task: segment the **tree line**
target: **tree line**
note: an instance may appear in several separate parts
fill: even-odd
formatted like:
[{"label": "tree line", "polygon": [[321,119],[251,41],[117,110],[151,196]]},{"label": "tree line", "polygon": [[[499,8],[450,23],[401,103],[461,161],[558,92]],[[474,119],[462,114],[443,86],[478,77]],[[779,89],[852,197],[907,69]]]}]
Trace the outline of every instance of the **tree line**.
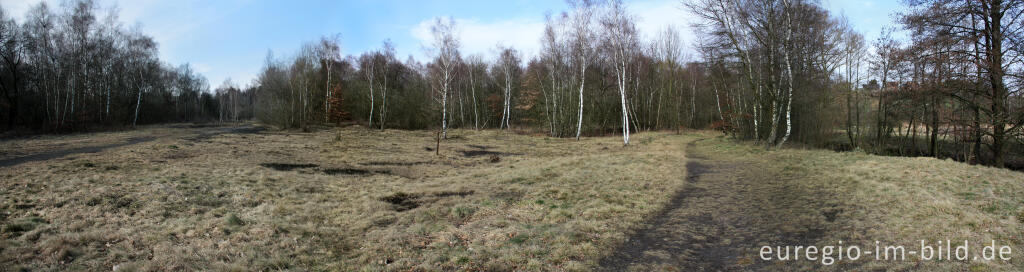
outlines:
[{"label": "tree line", "polygon": [[217,120],[224,116],[223,109],[233,99],[246,99],[240,96],[230,96],[231,92],[211,92],[206,79],[187,64],[176,67],[158,60],[158,43],[135,27],[123,27],[114,10],[104,11],[92,0],[66,1],[57,8],[42,2],[32,7],[24,17],[24,22],[19,23],[0,5],[0,90],[3,94],[0,104],[0,121],[5,130],[26,129],[34,131],[63,132],[102,127],[132,126],[150,123]]},{"label": "tree line", "polygon": [[[437,17],[430,28],[433,39],[426,47],[426,63],[410,57],[401,60],[388,40],[377,49],[344,56],[338,34],[303,44],[298,52],[281,58],[269,52],[258,77],[243,89],[228,81],[211,92],[202,78],[187,68],[166,68],[155,59],[155,44],[146,36],[104,24],[86,23],[77,8],[66,8],[63,14],[51,15],[43,4],[32,10],[22,26],[5,19],[4,36],[4,56],[14,52],[22,61],[4,62],[4,86],[17,85],[2,105],[30,105],[4,115],[5,120],[28,125],[62,128],[72,119],[80,123],[135,123],[134,108],[145,122],[253,119],[284,128],[307,128],[314,125],[354,123],[375,129],[437,129],[446,137],[448,128],[524,130],[568,138],[619,133],[628,146],[631,132],[707,127],[772,149],[789,143],[892,155],[941,157],[999,166],[1021,160],[1024,97],[1020,94],[1022,1],[983,0],[979,1],[911,0],[905,13],[897,14],[897,25],[884,31],[876,41],[868,41],[843,17],[831,13],[818,2],[809,0],[682,0],[680,6],[698,18],[691,26],[698,38],[684,42],[677,28],[665,27],[652,37],[640,37],[637,19],[620,0],[569,0],[567,10],[547,16],[539,53],[528,57],[516,48],[496,44],[489,54],[463,54],[455,20]],[[68,7],[91,6],[87,0]],[[910,39],[894,38],[902,30]],[[6,46],[11,39],[23,46]],[[102,111],[111,103],[114,113]]]},{"label": "tree line", "polygon": [[[1021,1],[909,1],[910,12],[898,15],[899,26],[911,36],[908,42],[893,38],[891,27],[875,41],[866,41],[843,16],[833,15],[818,2],[801,0],[684,0],[680,5],[699,18],[692,26],[700,38],[691,42],[698,56],[689,55],[677,29],[668,26],[646,41],[638,34],[636,19],[620,1],[568,1],[569,10],[548,16],[539,54],[527,57],[514,48],[496,45],[492,56],[462,55],[455,22],[439,17],[432,26],[433,41],[428,47],[430,61],[422,64],[411,58],[401,63],[387,41],[380,49],[341,59],[335,39],[308,44],[287,69],[269,60],[265,71],[293,70],[292,76],[276,80],[261,76],[259,86],[272,86],[271,82],[294,82],[263,90],[286,98],[289,92],[312,92],[295,98],[312,97],[315,103],[289,102],[298,120],[319,120],[330,111],[300,105],[323,103],[335,88],[349,119],[376,128],[438,128],[446,135],[447,128],[517,128],[541,131],[553,137],[577,137],[584,135],[621,134],[626,145],[631,132],[682,128],[716,128],[736,138],[756,141],[771,149],[789,142],[847,150],[858,149],[881,154],[940,157],[999,166],[1005,165],[1007,154],[1021,147],[1022,99],[1019,89],[1020,66],[1019,43]],[[303,122],[291,122],[284,125],[301,126]],[[337,68],[325,73],[328,64]],[[303,110],[313,114],[301,118]]]},{"label": "tree line", "polygon": [[[631,130],[677,129],[681,127],[706,127],[716,119],[704,106],[715,98],[702,90],[707,83],[704,75],[708,69],[684,55],[684,44],[677,29],[666,27],[654,41],[642,41],[635,20],[621,1],[600,2],[580,0],[568,2],[571,9],[548,17],[539,55],[526,56],[516,48],[496,44],[490,56],[480,54],[464,55],[458,35],[458,25],[450,18],[437,18],[431,28],[433,39],[425,50],[431,59],[424,64],[410,57],[400,62],[390,42],[385,41],[380,48],[354,56],[341,57],[338,35],[306,43],[295,56],[279,59],[270,52],[255,86],[256,116],[262,120],[284,127],[301,128],[311,124],[353,121],[376,129],[393,128],[416,129],[439,128],[445,136],[448,128],[538,130],[555,137],[575,137],[613,133],[621,133],[626,144]],[[332,98],[342,106],[331,108]]]},{"label": "tree line", "polygon": [[862,35],[853,30],[845,18],[832,16],[817,3],[799,0],[700,0],[685,5],[702,19],[695,27],[707,37],[699,47],[706,65],[711,68],[707,79],[716,82],[715,93],[725,100],[719,120],[737,137],[762,142],[768,147],[781,145],[792,137],[800,142],[821,145],[842,145],[841,149],[859,149],[879,154],[940,157],[1003,167],[1011,154],[1017,167],[1024,167],[1021,128],[1024,123],[1024,97],[1020,94],[1021,54],[1022,1],[985,0],[981,1],[907,0],[909,11],[897,15],[899,26],[910,35],[909,41],[894,40],[892,28],[883,31],[871,50]]},{"label": "tree line", "polygon": [[[861,36],[816,3],[780,1],[746,1],[716,0],[684,1],[681,6],[700,16],[701,21],[693,26],[704,38],[692,42],[699,56],[689,54],[678,30],[668,25],[650,39],[642,38],[636,25],[637,19],[621,1],[571,0],[568,10],[547,17],[539,54],[526,57],[516,49],[496,44],[491,56],[462,54],[456,23],[449,18],[437,18],[431,28],[434,39],[426,48],[431,59],[423,64],[410,57],[406,62],[396,61],[394,50],[386,41],[381,49],[341,58],[336,37],[306,44],[298,55],[283,61],[269,58],[257,85],[264,94],[284,99],[267,99],[266,109],[286,127],[299,127],[318,119],[331,123],[329,109],[309,106],[326,102],[333,89],[344,89],[339,96],[350,119],[375,128],[418,128],[439,127],[443,132],[450,127],[481,129],[486,128],[540,130],[555,138],[618,133],[628,145],[630,132],[667,129],[715,127],[738,138],[761,140],[771,147],[784,144],[791,136],[808,144],[830,138],[845,106],[832,100],[841,97],[849,86],[838,67],[848,67],[847,72],[864,70],[846,63],[861,61],[851,50]],[[397,123],[390,118],[403,113],[414,121]],[[312,103],[300,102],[308,96]],[[396,106],[391,103],[415,103]],[[301,112],[313,113],[303,118]],[[327,66],[337,67],[329,73]]]},{"label": "tree line", "polygon": [[[1002,0],[962,1],[915,0],[907,2],[911,11],[900,15],[899,22],[911,35],[912,39],[904,44],[885,35],[876,42],[877,51],[872,69],[881,81],[874,96],[879,101],[876,113],[873,139],[860,135],[854,135],[853,142],[890,149],[883,152],[955,158],[962,161],[987,164],[1002,167],[1010,163],[1016,169],[1024,169],[1024,132],[1024,93],[1021,93],[1024,58],[1023,30],[1024,1]],[[918,147],[918,126],[923,126],[924,149]]]}]

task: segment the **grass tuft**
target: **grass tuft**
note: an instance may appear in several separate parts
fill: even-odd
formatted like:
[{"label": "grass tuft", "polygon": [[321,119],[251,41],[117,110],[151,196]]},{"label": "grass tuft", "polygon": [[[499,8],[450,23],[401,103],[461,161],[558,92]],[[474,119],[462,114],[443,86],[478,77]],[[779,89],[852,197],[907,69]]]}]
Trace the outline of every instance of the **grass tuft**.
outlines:
[{"label": "grass tuft", "polygon": [[241,226],[245,225],[245,222],[235,214],[230,214],[226,217],[226,221],[228,225],[229,226]]}]

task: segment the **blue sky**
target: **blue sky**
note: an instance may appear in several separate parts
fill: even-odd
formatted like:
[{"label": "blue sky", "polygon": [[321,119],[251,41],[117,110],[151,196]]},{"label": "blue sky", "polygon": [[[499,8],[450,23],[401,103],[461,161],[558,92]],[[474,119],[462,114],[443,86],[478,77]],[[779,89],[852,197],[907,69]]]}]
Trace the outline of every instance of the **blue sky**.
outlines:
[{"label": "blue sky", "polygon": [[[429,25],[434,17],[450,16],[456,19],[460,29],[464,54],[480,54],[487,58],[491,56],[497,43],[518,48],[530,57],[538,50],[545,15],[563,11],[567,8],[562,0],[521,0],[499,1],[461,0],[346,0],[339,1],[319,0],[306,1],[266,0],[98,0],[102,9],[118,8],[121,22],[129,26],[138,26],[160,44],[161,59],[172,64],[190,63],[194,69],[207,77],[213,88],[228,78],[241,85],[249,83],[259,71],[269,49],[278,57],[293,55],[303,42],[314,41],[325,35],[340,34],[343,54],[352,55],[379,48],[384,40],[391,39],[403,61],[409,55],[424,61],[423,45],[429,44]],[[892,13],[903,8],[894,0],[822,0],[822,5],[836,14],[845,14],[853,25],[870,41],[877,37],[883,26],[892,24]],[[651,36],[671,23],[683,32],[683,40],[688,43],[694,41],[688,27],[692,16],[682,10],[679,0],[626,0],[628,8],[640,18],[638,25],[643,36]],[[28,8],[41,0],[0,0],[0,5],[19,19]],[[51,7],[60,8],[60,0],[45,0]]]}]

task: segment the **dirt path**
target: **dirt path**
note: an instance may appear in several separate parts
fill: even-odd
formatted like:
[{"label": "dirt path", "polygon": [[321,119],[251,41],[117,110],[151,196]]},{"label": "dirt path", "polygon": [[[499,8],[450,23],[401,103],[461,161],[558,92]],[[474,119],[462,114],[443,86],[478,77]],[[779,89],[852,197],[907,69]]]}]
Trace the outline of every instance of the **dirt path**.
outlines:
[{"label": "dirt path", "polygon": [[[64,157],[69,155],[85,153],[97,153],[109,149],[153,141],[167,136],[160,137],[158,136],[145,136],[139,137],[131,138],[123,142],[103,145],[90,146],[66,149],[34,154],[18,157],[0,160],[0,167],[8,167],[34,161],[44,161]],[[264,128],[251,126],[245,126],[241,127],[223,127],[204,129],[198,131],[198,133],[188,135],[184,138],[192,140],[200,140],[227,133],[238,133],[243,134],[260,132]]]},{"label": "dirt path", "polygon": [[697,151],[698,140],[687,144],[687,174],[685,186],[671,199],[670,203],[630,236],[627,241],[599,263],[604,271],[730,271],[788,270],[786,266],[773,267],[781,264],[762,261],[758,256],[758,249],[763,245],[802,244],[813,243],[822,234],[824,229],[816,216],[809,220],[791,220],[784,215],[809,209],[816,213],[816,205],[804,201],[807,197],[792,198],[788,196],[799,195],[805,192],[791,192],[784,179],[773,178],[770,171],[758,166],[734,161],[722,161],[711,159]]}]

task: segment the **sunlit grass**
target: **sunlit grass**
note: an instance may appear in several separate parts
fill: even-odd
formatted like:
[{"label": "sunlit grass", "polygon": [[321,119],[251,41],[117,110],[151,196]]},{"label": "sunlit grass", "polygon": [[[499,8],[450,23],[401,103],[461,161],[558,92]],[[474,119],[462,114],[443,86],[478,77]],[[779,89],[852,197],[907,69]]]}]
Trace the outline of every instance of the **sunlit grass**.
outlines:
[{"label": "sunlit grass", "polygon": [[[44,162],[32,162],[3,170],[8,231],[4,233],[4,263],[44,269],[97,269],[123,268],[156,269],[248,269],[379,270],[478,268],[483,269],[526,269],[587,270],[648,213],[658,209],[682,183],[685,160],[682,149],[687,138],[659,133],[638,134],[634,145],[623,148],[617,137],[576,140],[515,135],[504,132],[458,130],[449,133],[450,139],[442,142],[440,156],[435,155],[433,132],[374,131],[355,128],[307,133],[228,134],[201,141],[170,139]],[[263,163],[316,164],[283,171],[259,166]],[[466,157],[464,151],[498,152],[498,160],[486,155]]]},{"label": "sunlit grass", "polygon": [[[762,211],[790,223],[764,227],[795,228],[819,223],[827,227],[817,242],[872,245],[875,240],[914,247],[922,239],[989,241],[1020,245],[1024,207],[1024,173],[935,159],[869,156],[862,153],[788,149],[767,151],[761,146],[738,143],[710,132],[636,134],[630,147],[623,147],[619,137],[585,138],[580,141],[488,131],[456,130],[441,145],[440,155],[435,155],[434,132],[346,128],[304,133],[266,131],[258,134],[226,134],[199,141],[177,136],[90,154],[81,154],[0,169],[2,221],[0,236],[0,262],[13,269],[52,270],[80,269],[213,270],[591,270],[649,216],[666,205],[673,193],[685,189],[686,148],[691,148],[711,163],[728,164],[738,172],[724,176],[749,181],[757,201],[815,204],[791,209]],[[1011,262],[868,262],[822,267],[814,263],[791,263],[804,269],[883,268],[1017,270],[1024,266],[1016,257]],[[147,134],[145,130],[131,133],[132,137]],[[693,148],[686,143],[703,138]],[[54,145],[43,141],[29,146]]]}]

